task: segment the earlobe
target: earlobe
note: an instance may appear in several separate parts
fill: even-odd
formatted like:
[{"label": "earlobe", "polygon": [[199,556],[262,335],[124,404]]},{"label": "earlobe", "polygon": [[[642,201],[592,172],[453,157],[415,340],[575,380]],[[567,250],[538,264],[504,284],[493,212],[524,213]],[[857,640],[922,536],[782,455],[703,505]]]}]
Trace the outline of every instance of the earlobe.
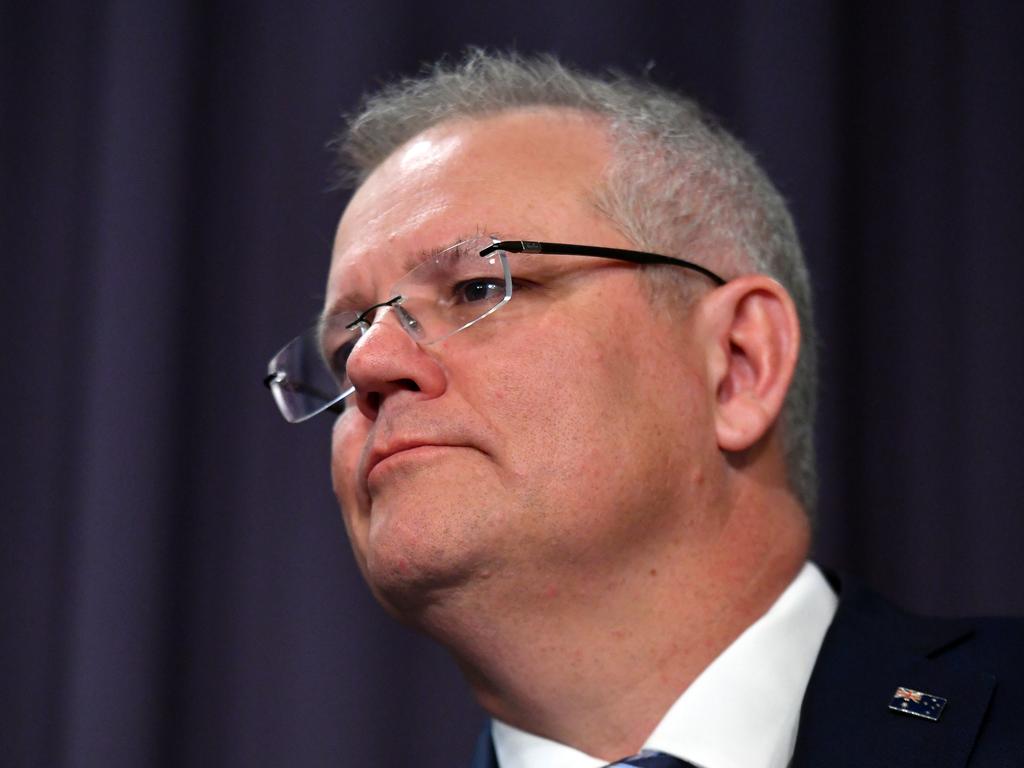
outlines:
[{"label": "earlobe", "polygon": [[710,383],[714,388],[715,429],[719,446],[724,451],[736,452],[750,449],[769,431],[778,418],[797,362],[800,335],[798,317],[791,297],[777,281],[762,275],[750,275],[733,280],[708,297],[707,317],[713,331],[709,357]]}]

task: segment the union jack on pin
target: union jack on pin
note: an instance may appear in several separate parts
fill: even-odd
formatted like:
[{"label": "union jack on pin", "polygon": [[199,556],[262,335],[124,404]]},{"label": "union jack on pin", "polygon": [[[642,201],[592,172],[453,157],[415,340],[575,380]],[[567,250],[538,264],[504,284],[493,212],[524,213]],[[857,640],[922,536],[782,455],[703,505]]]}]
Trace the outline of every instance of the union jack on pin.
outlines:
[{"label": "union jack on pin", "polygon": [[918,691],[902,686],[898,686],[889,704],[889,709],[894,711],[919,717],[932,721],[938,721],[944,708],[947,703],[947,699]]}]

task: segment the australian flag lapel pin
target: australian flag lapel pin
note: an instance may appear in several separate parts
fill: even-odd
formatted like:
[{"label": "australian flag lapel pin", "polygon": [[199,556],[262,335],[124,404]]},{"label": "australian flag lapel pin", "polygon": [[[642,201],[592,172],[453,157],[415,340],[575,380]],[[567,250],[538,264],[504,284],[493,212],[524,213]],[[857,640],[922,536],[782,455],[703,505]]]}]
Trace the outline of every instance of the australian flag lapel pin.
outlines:
[{"label": "australian flag lapel pin", "polygon": [[947,703],[947,699],[900,686],[896,690],[889,704],[889,709],[933,721],[938,721],[944,708]]}]

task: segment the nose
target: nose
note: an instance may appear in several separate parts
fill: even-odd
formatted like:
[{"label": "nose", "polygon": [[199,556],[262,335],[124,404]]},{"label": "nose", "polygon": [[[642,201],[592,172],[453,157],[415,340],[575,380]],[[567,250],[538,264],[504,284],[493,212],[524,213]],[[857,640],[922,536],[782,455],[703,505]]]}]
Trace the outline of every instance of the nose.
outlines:
[{"label": "nose", "polygon": [[355,345],[346,362],[346,372],[355,390],[352,397],[361,413],[370,420],[375,420],[386,400],[405,396],[426,399],[437,397],[445,391],[447,380],[446,373],[437,359],[426,351],[403,328],[392,307],[383,312],[384,317],[378,317]]}]

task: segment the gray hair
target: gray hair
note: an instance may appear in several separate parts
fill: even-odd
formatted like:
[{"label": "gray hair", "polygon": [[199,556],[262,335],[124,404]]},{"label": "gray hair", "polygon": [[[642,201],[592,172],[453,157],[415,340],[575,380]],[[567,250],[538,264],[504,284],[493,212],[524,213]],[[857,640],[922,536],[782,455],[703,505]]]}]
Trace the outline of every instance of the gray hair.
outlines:
[{"label": "gray hair", "polygon": [[595,204],[640,248],[708,263],[728,277],[746,273],[763,273],[779,281],[794,299],[802,333],[801,353],[779,422],[790,488],[809,513],[814,510],[817,488],[813,436],[817,380],[816,348],[809,277],[793,220],[781,195],[748,151],[695,102],[663,88],[616,73],[600,77],[573,70],[551,56],[529,57],[471,49],[460,62],[432,64],[420,77],[401,80],[366,98],[360,111],[349,118],[347,131],[335,141],[347,183],[358,185],[393,152],[419,133],[449,119],[480,117],[520,108],[562,108],[593,115],[604,123],[614,149],[604,188],[596,193]]}]

